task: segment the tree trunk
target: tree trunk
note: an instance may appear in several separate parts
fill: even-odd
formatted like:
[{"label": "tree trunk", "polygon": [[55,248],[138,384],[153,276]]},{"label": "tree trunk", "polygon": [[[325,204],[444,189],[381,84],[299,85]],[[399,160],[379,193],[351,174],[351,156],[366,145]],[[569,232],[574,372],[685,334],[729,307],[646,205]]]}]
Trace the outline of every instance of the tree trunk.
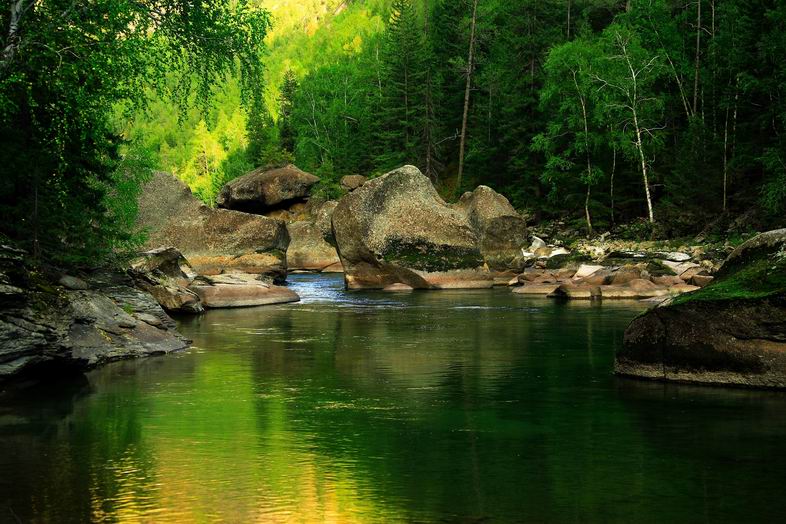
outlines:
[{"label": "tree trunk", "polygon": [[582,111],[584,134],[585,150],[587,169],[587,189],[585,201],[585,214],[588,236],[593,237],[593,229],[589,207],[591,192],[591,186],[593,175],[589,138],[588,116],[585,98],[582,93],[578,83],[576,71],[572,71],[574,83]]},{"label": "tree trunk", "polygon": [[699,86],[700,68],[701,24],[701,4],[702,0],[697,0],[697,17],[696,40],[695,58],[694,77],[693,115],[696,115],[698,110]]},{"label": "tree trunk", "polygon": [[6,44],[2,52],[2,58],[0,62],[4,67],[12,60],[19,43],[19,27],[22,15],[33,3],[27,3],[31,0],[17,0],[10,3],[9,27],[6,39]]},{"label": "tree trunk", "polygon": [[614,183],[616,170],[617,160],[617,152],[616,143],[613,146],[613,157],[612,170],[610,176],[610,212],[611,224],[614,225],[615,223],[615,212],[614,189]]},{"label": "tree trunk", "polygon": [[467,126],[471,88],[471,83],[474,63],[474,50],[477,12],[478,0],[474,0],[473,7],[468,57],[467,72],[464,101],[459,156],[459,164],[456,182],[456,189],[460,190],[463,175],[467,130]]},{"label": "tree trunk", "polygon": [[637,113],[634,108],[633,113],[633,118],[636,135],[636,147],[639,154],[639,158],[641,166],[648,210],[649,223],[654,223],[655,221],[650,188],[649,184],[646,160],[643,148],[642,135]]}]

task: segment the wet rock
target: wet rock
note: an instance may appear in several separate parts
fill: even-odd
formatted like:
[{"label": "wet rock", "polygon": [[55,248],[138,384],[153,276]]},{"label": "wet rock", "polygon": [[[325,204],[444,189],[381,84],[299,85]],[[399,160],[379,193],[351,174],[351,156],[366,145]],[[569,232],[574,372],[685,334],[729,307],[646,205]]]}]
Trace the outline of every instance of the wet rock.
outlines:
[{"label": "wet rock", "polygon": [[181,313],[200,313],[204,310],[198,296],[187,287],[196,276],[196,274],[185,258],[175,247],[164,247],[142,253],[139,257],[131,262],[129,272],[134,279],[136,286],[152,295],[161,306],[168,312]]},{"label": "wet rock", "polygon": [[412,287],[406,284],[400,283],[395,283],[387,286],[382,290],[392,292],[404,292],[413,291]]},{"label": "wet rock", "polygon": [[272,169],[260,168],[229,182],[223,187],[216,200],[217,205],[222,208],[253,213],[262,213],[278,208],[285,208],[308,197],[311,187],[319,182],[319,178],[311,174],[305,172],[290,164],[284,167]]},{"label": "wet rock", "polygon": [[526,295],[537,295],[548,296],[553,294],[560,286],[560,284],[555,283],[551,284],[531,284],[515,288],[512,293]]},{"label": "wet rock", "polygon": [[786,230],[777,230],[757,236],[736,249],[724,263],[714,280],[705,287],[677,297],[637,318],[626,330],[623,349],[616,356],[615,369],[618,374],[651,379],[723,385],[776,388],[786,388],[786,273]]},{"label": "wet rock", "polygon": [[332,222],[339,255],[345,271],[345,282],[350,289],[376,288],[381,289],[393,283],[403,283],[415,288],[489,287],[493,285],[492,275],[485,269],[479,239],[466,214],[449,206],[439,196],[429,180],[414,166],[406,166],[371,180],[363,186],[342,198],[334,212]]},{"label": "wet rock", "polygon": [[599,299],[602,297],[600,287],[595,285],[581,284],[562,284],[557,287],[549,296],[553,298],[562,298],[574,300],[590,300]]},{"label": "wet rock", "polygon": [[189,342],[175,331],[174,323],[149,294],[134,288],[126,275],[118,274],[112,286],[91,280],[87,280],[88,290],[65,290],[54,294],[29,285],[28,271],[20,260],[5,275],[12,275],[8,283],[24,291],[15,301],[0,303],[0,381],[24,374],[47,373],[63,374],[73,371],[80,371],[115,360],[167,353],[186,348]]}]

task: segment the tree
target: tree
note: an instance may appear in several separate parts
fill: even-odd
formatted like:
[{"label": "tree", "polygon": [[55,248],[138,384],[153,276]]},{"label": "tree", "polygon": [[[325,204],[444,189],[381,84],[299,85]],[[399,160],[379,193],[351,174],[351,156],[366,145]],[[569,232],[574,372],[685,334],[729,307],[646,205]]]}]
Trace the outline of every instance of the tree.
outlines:
[{"label": "tree", "polygon": [[647,206],[648,221],[654,224],[655,218],[650,180],[651,176],[650,155],[659,142],[657,134],[663,126],[658,122],[663,106],[663,101],[655,90],[657,83],[663,72],[659,57],[641,46],[637,34],[628,27],[620,24],[613,24],[604,31],[600,41],[602,54],[595,64],[593,78],[598,85],[598,89],[602,94],[601,102],[604,114],[608,116],[630,146],[627,150],[636,158],[642,178]]},{"label": "tree", "polygon": [[379,138],[383,146],[383,151],[378,160],[379,165],[385,168],[396,167],[406,163],[417,164],[425,157],[422,148],[421,139],[423,135],[425,108],[424,81],[426,71],[425,58],[422,43],[422,32],[419,27],[416,11],[410,0],[393,0],[390,18],[385,34],[383,58],[382,99],[380,109],[380,129]]},{"label": "tree", "polygon": [[[109,200],[115,188],[128,186],[115,178],[122,175],[131,180],[137,175],[120,171],[122,141],[111,126],[111,110],[119,103],[128,102],[130,109],[143,106],[150,88],[167,92],[182,109],[194,99],[205,108],[213,87],[228,73],[239,69],[245,97],[248,101],[260,93],[262,66],[259,55],[270,22],[266,10],[252,10],[246,0],[224,0],[196,3],[185,0],[94,0],[87,2],[56,0],[18,0],[10,4],[0,21],[7,29],[0,58],[0,179],[0,232],[27,249],[38,259],[45,255],[67,262],[95,262],[129,242],[133,233],[111,221]],[[167,83],[167,77],[176,79],[174,85]]]},{"label": "tree", "polygon": [[457,188],[461,187],[464,165],[465,148],[467,136],[467,125],[469,110],[472,81],[472,77],[474,69],[475,43],[476,33],[478,0],[474,0],[472,12],[466,75],[466,82],[463,106],[463,112],[459,151],[459,164],[456,183]]},{"label": "tree", "polygon": [[597,92],[591,74],[592,63],[596,53],[595,47],[585,39],[578,39],[557,47],[551,51],[545,64],[546,80],[541,96],[545,113],[551,116],[546,132],[537,136],[534,142],[535,149],[546,153],[547,159],[545,177],[555,187],[563,175],[575,175],[586,187],[584,210],[588,236],[594,235],[590,207],[592,186],[600,179],[601,172],[594,162],[594,154],[604,138],[604,134],[596,128],[594,120]]},{"label": "tree", "polygon": [[292,120],[293,106],[296,92],[298,85],[297,80],[293,71],[290,69],[286,72],[279,99],[279,107],[278,124],[280,141],[280,145],[282,149],[290,154],[294,152],[296,139],[295,129]]}]

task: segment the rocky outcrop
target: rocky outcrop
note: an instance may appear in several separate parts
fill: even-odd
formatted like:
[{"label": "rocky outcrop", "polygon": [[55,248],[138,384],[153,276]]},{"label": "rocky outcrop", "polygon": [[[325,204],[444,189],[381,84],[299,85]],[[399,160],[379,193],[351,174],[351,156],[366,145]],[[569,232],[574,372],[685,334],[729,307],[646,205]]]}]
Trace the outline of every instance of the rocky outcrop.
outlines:
[{"label": "rocky outcrop", "polygon": [[26,270],[21,253],[3,245],[0,249],[0,381],[27,373],[45,372],[62,373],[68,370],[82,370],[115,360],[167,353],[186,348],[189,342],[175,331],[175,324],[150,295],[133,287],[132,279],[122,274],[107,273],[86,279],[87,289],[76,290],[55,286]]},{"label": "rocky outcrop", "polygon": [[391,284],[402,283],[417,289],[441,288],[489,287],[494,284],[491,274],[485,269],[477,235],[466,213],[453,208],[441,199],[429,180],[415,166],[405,166],[369,182],[341,199],[333,214],[332,224],[340,259],[344,267],[346,286],[351,289],[382,289]]},{"label": "rocky outcrop", "polygon": [[712,282],[700,290],[677,298],[669,303],[651,310],[633,321],[625,333],[624,346],[616,358],[615,369],[618,374],[642,378],[723,385],[780,388],[786,388],[786,229],[760,235],[742,245],[728,257]]},{"label": "rocky outcrop", "polygon": [[342,272],[343,270],[336,250],[331,221],[333,213],[338,204],[336,201],[328,201],[312,207],[308,219],[289,223],[287,227],[290,238],[290,242],[287,252],[287,263],[290,271],[330,272]]},{"label": "rocky outcrop", "polygon": [[522,258],[522,251],[529,243],[526,222],[515,210],[505,197],[486,186],[480,186],[472,192],[465,193],[454,207],[465,214],[473,228],[479,241],[480,251],[485,261],[492,270],[503,270],[513,267],[521,270]]},{"label": "rocky outcrop", "polygon": [[268,275],[278,282],[286,278],[286,250],[290,240],[283,221],[225,209],[212,209],[199,202],[185,185],[170,174],[158,172],[145,186],[139,201],[139,225],[148,231],[149,236],[145,245],[149,249],[165,246],[174,246],[187,258],[195,271],[201,274],[218,274],[226,272],[241,272]]},{"label": "rocky outcrop", "polygon": [[163,247],[142,253],[137,259],[131,262],[129,272],[134,279],[136,286],[153,296],[156,300],[168,313],[202,313],[204,309],[197,294],[186,288],[197,275],[183,255],[174,247]]},{"label": "rocky outcrop", "polygon": [[295,292],[283,287],[273,285],[257,276],[245,274],[226,274],[209,277],[197,277],[189,288],[198,295],[203,306],[207,308],[227,308],[256,306],[294,302],[301,300]]},{"label": "rocky outcrop", "polygon": [[302,221],[288,224],[288,231],[291,239],[287,254],[288,266],[291,271],[305,271],[322,272],[327,269],[332,270],[341,264],[335,247],[325,239],[318,225],[313,222]]},{"label": "rocky outcrop", "polygon": [[298,202],[304,201],[309,196],[310,188],[318,182],[320,178],[305,172],[290,164],[284,167],[272,169],[260,168],[227,183],[222,189],[216,200],[218,207],[260,214],[276,209],[286,208]]}]

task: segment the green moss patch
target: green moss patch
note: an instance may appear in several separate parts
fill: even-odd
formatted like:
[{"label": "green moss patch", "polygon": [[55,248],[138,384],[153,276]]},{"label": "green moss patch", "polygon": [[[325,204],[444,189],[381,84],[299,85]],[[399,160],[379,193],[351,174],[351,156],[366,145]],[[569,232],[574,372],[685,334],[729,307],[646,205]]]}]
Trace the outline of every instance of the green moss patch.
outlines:
[{"label": "green moss patch", "polygon": [[482,266],[484,262],[479,250],[471,248],[465,248],[453,246],[433,244],[425,241],[411,241],[395,238],[388,241],[382,252],[383,259],[387,262],[422,271],[439,272],[460,269],[472,269]]},{"label": "green moss patch", "polygon": [[712,284],[696,292],[680,296],[674,299],[674,304],[683,304],[694,300],[713,301],[761,299],[778,295],[786,294],[786,258],[779,255],[749,259],[745,265],[735,264],[736,270],[724,270]]}]

